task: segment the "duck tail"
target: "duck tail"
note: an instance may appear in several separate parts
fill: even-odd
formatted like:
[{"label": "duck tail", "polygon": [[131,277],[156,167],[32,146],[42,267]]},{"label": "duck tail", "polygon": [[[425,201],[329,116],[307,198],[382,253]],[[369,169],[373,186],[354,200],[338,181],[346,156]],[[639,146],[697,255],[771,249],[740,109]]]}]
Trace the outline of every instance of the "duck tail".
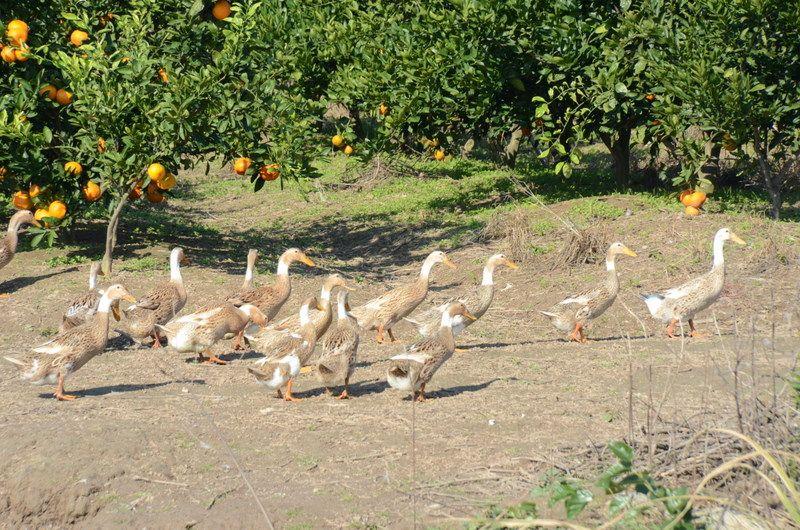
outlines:
[{"label": "duck tail", "polygon": [[3,359],[16,367],[21,373],[21,378],[28,380],[32,379],[39,367],[39,360],[35,358],[31,364],[26,363],[17,359],[10,357],[3,357]]}]

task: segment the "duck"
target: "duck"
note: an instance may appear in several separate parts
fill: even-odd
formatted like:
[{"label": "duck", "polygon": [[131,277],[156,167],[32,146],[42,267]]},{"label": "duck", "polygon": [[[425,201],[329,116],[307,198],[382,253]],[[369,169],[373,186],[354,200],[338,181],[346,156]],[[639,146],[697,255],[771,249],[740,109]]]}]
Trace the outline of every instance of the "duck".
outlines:
[{"label": "duck", "polygon": [[[7,233],[0,242],[0,270],[9,264],[15,255],[18,243],[18,238],[19,230],[25,225],[41,226],[39,222],[34,218],[34,214],[28,210],[21,210],[12,215],[9,222]],[[0,296],[7,296],[7,294],[0,294]]]},{"label": "duck", "polygon": [[[298,334],[300,327],[299,316],[294,314],[266,327],[253,329],[254,325],[245,330],[245,337],[254,348],[259,351],[270,351],[272,347],[284,339],[286,332]],[[333,312],[331,297],[332,292],[338,288],[345,289],[350,289],[341,275],[337,274],[332,274],[326,277],[322,285],[319,300],[323,308],[322,312],[311,308],[310,317],[315,327],[317,341],[325,334],[332,322]]]},{"label": "duck", "polygon": [[425,401],[425,386],[436,372],[452,355],[455,349],[455,339],[452,327],[455,318],[460,317],[473,321],[477,318],[470,313],[464,303],[454,301],[442,314],[438,333],[415,343],[406,348],[405,353],[390,358],[390,365],[387,371],[387,381],[392,388],[412,392],[411,400]]},{"label": "duck", "polygon": [[232,296],[240,295],[243,293],[253,288],[255,273],[255,266],[258,259],[258,251],[255,249],[249,249],[247,256],[245,276],[238,293]]},{"label": "duck", "polygon": [[130,320],[129,326],[130,336],[139,343],[149,336],[153,337],[153,348],[162,348],[160,331],[157,325],[164,325],[176,316],[185,306],[187,299],[187,294],[181,272],[181,264],[188,264],[183,248],[177,247],[170,252],[170,280],[157,286],[135,304],[127,308],[124,312],[126,318]]},{"label": "duck", "polygon": [[[313,353],[316,345],[316,330],[310,315],[311,308],[316,307],[319,311],[323,310],[316,297],[312,296],[304,300],[299,311],[299,318],[301,325],[299,334],[286,332],[283,341],[272,348],[263,359],[255,363],[257,367],[248,367],[248,371],[255,376],[257,383],[277,391],[277,396],[291,402],[301,400],[292,395],[292,387],[294,379],[300,372],[301,367],[306,363]],[[281,392],[283,388],[285,392]]]},{"label": "duck", "polygon": [[155,324],[157,328],[167,337],[168,345],[175,350],[181,353],[191,352],[198,354],[198,361],[203,364],[214,364],[225,365],[227,362],[210,353],[207,358],[204,354],[210,350],[216,343],[230,333],[238,333],[250,323],[260,326],[266,324],[266,318],[256,306],[248,304],[237,307],[230,303],[226,303],[206,310],[202,310],[173,320],[164,325]]},{"label": "duck", "polygon": [[[295,262],[301,262],[310,267],[315,267],[315,263],[302,251],[297,248],[290,248],[283,252],[279,259],[275,284],[246,289],[229,297],[225,300],[237,306],[248,304],[255,305],[265,315],[267,322],[272,321],[291,294],[291,282],[289,276],[289,267]],[[243,349],[242,341],[243,333],[239,333],[234,344],[234,349]]]},{"label": "duck", "polygon": [[106,289],[101,297],[95,314],[87,321],[57,335],[51,340],[33,349],[34,353],[45,354],[43,358],[34,358],[30,364],[11,357],[3,358],[14,365],[22,372],[21,377],[35,385],[57,385],[53,396],[60,401],[71,401],[78,397],[64,393],[64,383],[66,379],[98,354],[102,353],[107,344],[109,328],[109,309],[115,301],[124,300],[135,303],[136,299],[120,284],[114,284]]},{"label": "duck", "polygon": [[[438,332],[442,315],[452,302],[459,301],[465,304],[472,315],[479,319],[486,313],[492,303],[495,292],[494,274],[498,267],[507,267],[511,269],[517,269],[518,265],[501,253],[490,256],[483,267],[481,284],[471,290],[463,296],[433,307],[423,312],[414,318],[406,316],[405,320],[414,326],[422,337],[428,337]],[[459,316],[453,320],[452,327],[454,336],[458,336],[463,330],[474,322]]]},{"label": "duck", "polygon": [[350,314],[348,299],[349,294],[347,290],[339,290],[337,297],[337,323],[335,329],[325,337],[322,346],[323,351],[316,364],[317,379],[324,385],[328,394],[332,395],[330,387],[343,383],[343,390],[336,398],[341,399],[349,399],[348,388],[350,378],[354,370],[359,342],[360,329],[357,320]]},{"label": "duck", "polygon": [[[72,300],[69,305],[62,318],[62,322],[59,329],[59,333],[83,323],[90,319],[94,314],[104,291],[97,286],[97,279],[101,273],[101,264],[98,262],[92,262],[90,267],[89,278],[89,289],[82,295]],[[111,312],[116,322],[121,319],[118,302],[111,305]]]},{"label": "duck", "polygon": [[609,247],[606,254],[605,264],[607,273],[605,281],[578,294],[571,295],[549,309],[540,313],[549,318],[555,328],[565,332],[572,331],[568,338],[572,341],[583,343],[588,342],[585,329],[589,321],[602,315],[613,303],[619,291],[619,284],[616,266],[616,258],[621,255],[636,257],[636,253],[621,242],[614,242]]},{"label": "duck", "polygon": [[690,337],[696,337],[700,335],[697,331],[694,324],[694,315],[710,306],[719,298],[723,288],[725,279],[725,263],[723,250],[725,242],[730,240],[740,245],[746,245],[745,241],[728,228],[721,228],[716,233],[713,240],[713,258],[711,270],[678,286],[667,290],[659,294],[646,294],[640,295],[654,319],[667,323],[666,333],[668,337],[675,338],[676,327],[679,322],[688,322],[690,329]]},{"label": "duck", "polygon": [[430,275],[435,265],[442,263],[454,270],[456,266],[443,251],[434,251],[427,256],[422,265],[420,275],[414,282],[400,286],[354,309],[352,313],[363,330],[376,330],[376,341],[382,344],[385,340],[384,334],[388,334],[390,342],[396,341],[391,329],[394,325],[410,314],[427,296]]}]

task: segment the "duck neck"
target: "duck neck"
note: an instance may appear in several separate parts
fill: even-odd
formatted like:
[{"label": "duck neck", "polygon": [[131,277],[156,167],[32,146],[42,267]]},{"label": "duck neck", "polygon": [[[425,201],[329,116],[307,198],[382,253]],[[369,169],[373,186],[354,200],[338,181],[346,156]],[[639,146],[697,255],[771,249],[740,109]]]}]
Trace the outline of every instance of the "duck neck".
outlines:
[{"label": "duck neck", "polygon": [[423,282],[427,284],[429,280],[430,275],[434,266],[436,262],[430,259],[426,259],[422,266],[420,273],[419,279],[423,281]]},{"label": "duck neck", "polygon": [[180,262],[179,253],[173,252],[170,257],[170,278],[172,282],[179,284],[183,283],[180,267]]},{"label": "duck neck", "polygon": [[108,314],[112,303],[112,301],[108,295],[104,294],[101,298],[98,305],[97,313],[101,313]]},{"label": "duck neck", "polygon": [[713,269],[719,268],[724,266],[724,253],[723,255],[724,240],[720,237],[715,237],[713,247]]},{"label": "duck neck", "polygon": [[488,264],[483,269],[482,281],[481,286],[493,286],[494,282],[493,281],[494,267]]},{"label": "duck neck", "polygon": [[349,316],[346,306],[346,301],[340,299],[337,304],[337,318],[343,321],[347,320]]},{"label": "duck neck", "polygon": [[449,351],[452,351],[455,347],[454,337],[452,327],[453,319],[446,310],[442,315],[441,323],[439,331],[439,335],[440,339]]},{"label": "duck neck", "polygon": [[300,323],[301,327],[305,326],[311,322],[310,315],[310,310],[309,306],[304,304],[300,310]]},{"label": "duck neck", "polygon": [[246,289],[251,285],[254,277],[254,273],[255,259],[249,256],[248,260],[245,275],[244,285]]}]

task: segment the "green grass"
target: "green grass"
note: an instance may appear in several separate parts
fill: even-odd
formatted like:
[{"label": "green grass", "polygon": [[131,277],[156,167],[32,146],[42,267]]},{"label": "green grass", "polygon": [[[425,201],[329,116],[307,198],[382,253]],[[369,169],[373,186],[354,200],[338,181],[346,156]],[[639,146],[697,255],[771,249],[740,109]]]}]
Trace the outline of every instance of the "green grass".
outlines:
[{"label": "green grass", "polygon": [[161,261],[152,256],[143,256],[145,257],[135,258],[127,260],[121,264],[120,269],[124,271],[134,272],[143,271],[157,270],[165,268],[165,264]]}]

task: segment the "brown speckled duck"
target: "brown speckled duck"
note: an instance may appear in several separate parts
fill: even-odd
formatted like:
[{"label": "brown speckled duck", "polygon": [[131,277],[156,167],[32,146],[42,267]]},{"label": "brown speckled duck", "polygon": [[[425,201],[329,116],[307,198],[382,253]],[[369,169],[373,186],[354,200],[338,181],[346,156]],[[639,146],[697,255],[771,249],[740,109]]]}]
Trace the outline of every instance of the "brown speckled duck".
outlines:
[{"label": "brown speckled duck", "polygon": [[21,377],[35,385],[57,385],[54,395],[59,401],[72,400],[77,397],[64,393],[64,382],[67,377],[79,369],[96,355],[102,353],[107,344],[109,327],[109,309],[115,301],[124,300],[135,302],[135,298],[120,284],[115,284],[106,289],[100,300],[96,313],[86,322],[59,334],[51,340],[32,350],[45,356],[34,360],[29,364],[10,357],[4,357],[23,372]]},{"label": "brown speckled duck", "polygon": [[[292,263],[301,262],[311,267],[315,266],[314,262],[303,252],[296,248],[290,248],[281,255],[278,264],[276,279],[274,284],[246,290],[230,297],[226,301],[238,306],[249,304],[255,305],[265,315],[267,322],[272,321],[291,294],[291,282],[289,276],[289,269]],[[242,333],[237,336],[234,349],[241,349]]]},{"label": "brown speckled duck", "polygon": [[[72,300],[63,316],[59,331],[62,332],[85,322],[91,318],[95,313],[104,290],[97,288],[97,278],[101,273],[101,264],[98,262],[93,262],[90,267],[89,280],[89,289],[82,295]],[[116,321],[120,320],[118,301],[111,305],[111,312]]]},{"label": "brown speckled duck", "polygon": [[174,248],[170,255],[170,280],[159,285],[135,304],[127,308],[124,313],[129,320],[129,331],[132,338],[139,343],[151,335],[154,340],[152,348],[161,348],[161,337],[157,325],[164,325],[177,315],[185,305],[187,297],[180,268],[181,264],[189,263],[182,248]]},{"label": "brown speckled duck", "polygon": [[725,277],[725,264],[723,252],[724,243],[729,240],[741,245],[746,243],[728,228],[721,228],[715,235],[713,242],[713,261],[711,270],[704,274],[660,294],[653,294],[641,295],[649,311],[654,318],[668,324],[666,331],[668,337],[674,338],[677,324],[684,321],[688,322],[690,329],[690,336],[694,337],[698,336],[693,319],[696,314],[712,305],[719,297],[723,289]]},{"label": "brown speckled duck", "polygon": [[[41,225],[35,220],[32,212],[28,210],[21,210],[13,214],[9,222],[7,233],[0,242],[0,269],[4,268],[13,259],[18,245],[18,232],[23,225],[30,224],[37,226]],[[8,296],[1,293],[0,296]]]},{"label": "brown speckled duck", "polygon": [[439,332],[435,335],[415,343],[406,348],[405,353],[392,357],[387,374],[387,380],[390,386],[396,389],[412,392],[412,400],[425,401],[425,387],[435,373],[452,355],[455,349],[455,341],[452,328],[453,320],[460,316],[469,320],[475,320],[475,316],[471,314],[463,303],[457,302],[449,305],[447,310],[442,314]]},{"label": "brown speckled duck", "polygon": [[400,286],[354,309],[352,313],[363,330],[377,330],[376,338],[379,343],[384,342],[384,333],[388,334],[390,341],[395,341],[391,328],[397,323],[412,312],[425,298],[428,291],[430,274],[434,266],[439,263],[443,263],[451,268],[456,268],[455,264],[442,251],[434,251],[424,261],[418,279],[412,283]]},{"label": "brown speckled duck", "polygon": [[177,318],[163,326],[156,325],[167,337],[169,346],[181,353],[191,352],[198,354],[198,361],[204,364],[227,364],[227,362],[210,353],[206,359],[205,354],[220,340],[230,333],[238,333],[250,323],[260,326],[265,324],[266,320],[263,314],[257,307],[247,304],[238,307],[226,303],[219,306],[197,312]]},{"label": "brown speckled duck", "polygon": [[[488,259],[483,269],[481,284],[471,290],[463,296],[431,308],[414,317],[408,317],[404,319],[413,325],[423,337],[431,336],[439,331],[442,315],[452,302],[458,301],[464,303],[472,315],[479,319],[484,315],[492,303],[495,291],[494,274],[497,268],[503,266],[513,269],[518,269],[517,265],[503,254],[495,254]],[[458,316],[453,319],[452,328],[455,337],[475,321]]]},{"label": "brown speckled duck", "polygon": [[616,258],[620,255],[636,257],[636,253],[620,242],[615,242],[608,249],[605,262],[607,273],[605,281],[594,287],[575,295],[571,295],[548,310],[539,312],[549,318],[554,327],[564,332],[571,331],[570,340],[583,343],[588,342],[584,330],[589,321],[603,314],[613,303],[619,291],[619,283],[616,268]]},{"label": "brown speckled duck", "polygon": [[327,393],[331,394],[330,387],[343,383],[343,391],[338,395],[338,399],[349,399],[348,391],[349,381],[354,369],[356,361],[356,354],[358,347],[360,330],[356,319],[349,313],[348,294],[347,290],[340,290],[337,297],[337,326],[326,336],[322,347],[323,351],[316,365],[317,378],[325,387]]},{"label": "brown speckled duck", "polygon": [[[292,396],[292,389],[293,381],[300,371],[301,367],[307,363],[314,351],[316,344],[316,331],[310,316],[310,311],[312,307],[323,310],[316,298],[312,296],[303,301],[299,315],[301,326],[299,334],[285,332],[284,340],[269,351],[264,351],[265,358],[255,363],[257,368],[251,367],[247,370],[255,376],[258,383],[277,391],[277,395],[287,401],[296,401],[300,399]],[[281,389],[285,389],[285,393],[281,394]]]},{"label": "brown speckled duck", "polygon": [[[255,330],[248,328],[245,332],[245,336],[252,347],[258,351],[269,351],[284,339],[286,331],[298,334],[300,329],[299,315],[295,314],[268,326]],[[332,292],[337,288],[348,289],[343,277],[338,274],[330,274],[323,282],[319,299],[323,308],[322,312],[312,308],[310,316],[316,330],[316,339],[320,339],[328,329],[332,321],[333,311],[331,299]]]}]

